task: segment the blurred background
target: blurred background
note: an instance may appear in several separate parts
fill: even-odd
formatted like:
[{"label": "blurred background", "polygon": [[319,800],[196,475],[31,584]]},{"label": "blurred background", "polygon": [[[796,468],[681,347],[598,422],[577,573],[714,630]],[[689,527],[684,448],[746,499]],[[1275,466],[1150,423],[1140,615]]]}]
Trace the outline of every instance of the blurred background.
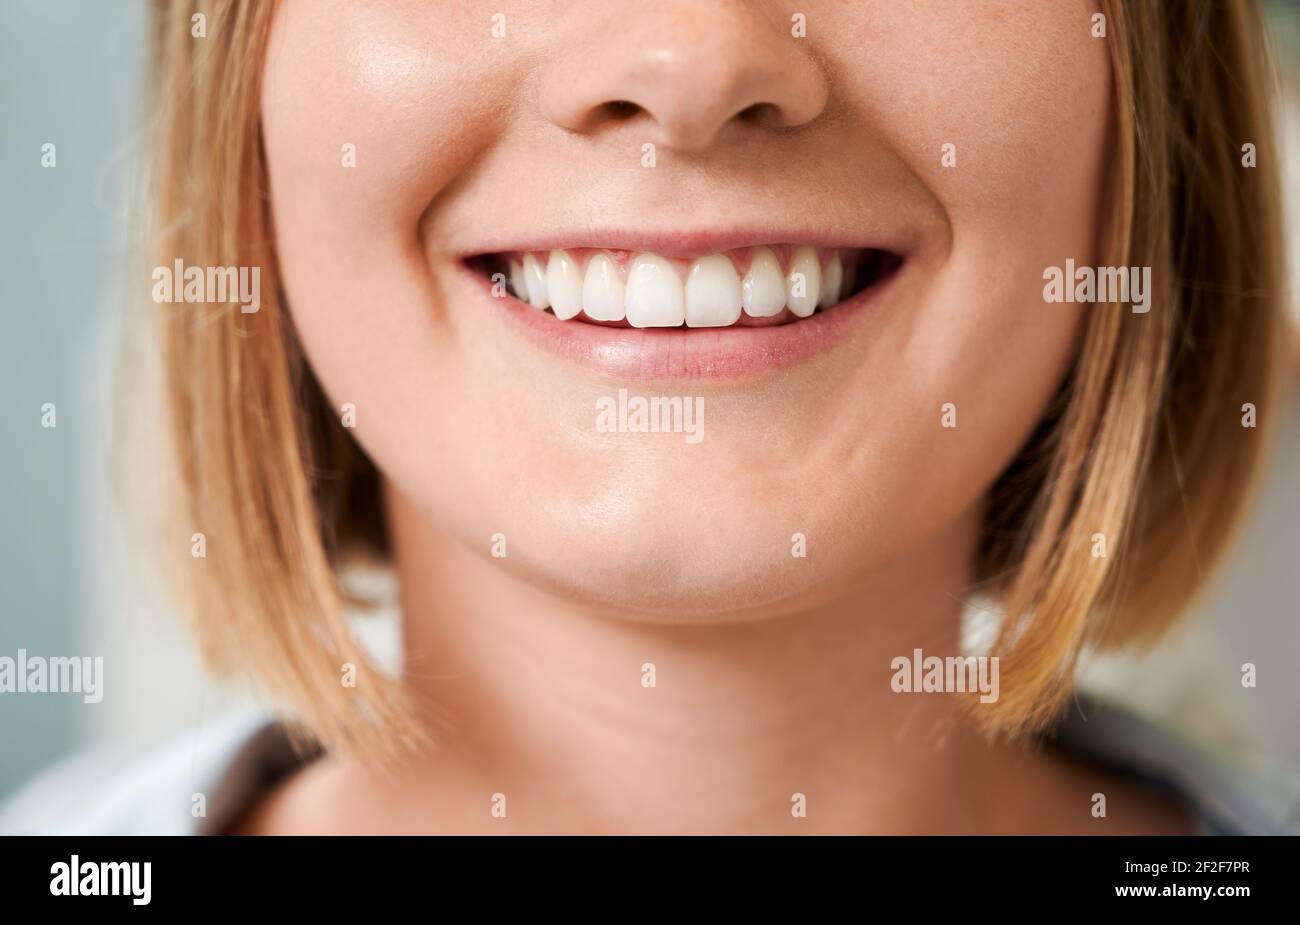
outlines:
[{"label": "blurred background", "polygon": [[[0,801],[24,780],[65,756],[91,747],[138,753],[183,728],[210,721],[245,697],[204,680],[181,622],[170,612],[156,575],[132,565],[107,466],[114,396],[113,364],[122,318],[120,286],[129,251],[126,218],[133,176],[147,20],[144,0],[5,0],[0,5],[0,185],[0,254],[3,260],[4,332],[0,339],[0,430],[6,452],[0,460],[0,654],[14,658],[20,648],[38,656],[104,656],[105,697],[94,705],[73,694],[0,694]],[[1252,750],[1300,770],[1300,490],[1300,402],[1292,404],[1265,492],[1233,561],[1200,608],[1154,656],[1098,659],[1087,668],[1087,684],[1200,737]],[[1300,262],[1300,1],[1266,3],[1282,78],[1291,264]],[[1257,667],[1258,687],[1241,687],[1241,666],[1248,661]],[[41,146],[56,144],[57,167],[41,167]],[[41,428],[41,407],[56,405],[57,427]]]}]

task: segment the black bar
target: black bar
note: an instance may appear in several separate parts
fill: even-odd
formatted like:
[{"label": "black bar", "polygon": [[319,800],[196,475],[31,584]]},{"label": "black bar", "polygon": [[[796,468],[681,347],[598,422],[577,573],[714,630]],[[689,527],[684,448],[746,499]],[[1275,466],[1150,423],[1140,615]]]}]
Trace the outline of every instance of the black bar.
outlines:
[{"label": "black bar", "polygon": [[[918,909],[973,905],[986,911],[1016,907],[1062,910],[1096,906],[1184,910],[1195,903],[1225,913],[1253,900],[1293,902],[1296,896],[1295,842],[1288,838],[985,837],[771,838],[624,838],[597,840],[573,838],[136,838],[15,837],[0,840],[0,907],[10,912],[31,908],[113,908],[130,913],[147,909],[203,913],[284,910],[337,913],[350,905],[378,909],[415,901],[428,916],[441,919],[452,911],[445,903],[468,901],[486,911],[511,898],[574,909],[590,903],[607,917],[639,918],[666,902],[696,896],[735,910],[754,904],[845,901],[861,915],[879,901],[916,903]],[[74,856],[85,887],[118,878],[119,895],[54,895],[70,878],[57,879]],[[143,904],[143,874],[127,880],[123,868],[102,868],[100,862],[148,862],[148,904]],[[627,904],[624,914],[607,905],[611,894]]]}]

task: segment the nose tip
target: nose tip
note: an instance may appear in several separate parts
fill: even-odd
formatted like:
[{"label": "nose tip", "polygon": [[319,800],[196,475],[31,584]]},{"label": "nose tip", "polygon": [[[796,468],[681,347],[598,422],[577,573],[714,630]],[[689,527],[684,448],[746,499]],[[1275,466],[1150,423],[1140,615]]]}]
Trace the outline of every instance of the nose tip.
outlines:
[{"label": "nose tip", "polygon": [[744,5],[659,3],[648,7],[627,21],[606,23],[608,32],[587,22],[552,62],[541,91],[544,117],[569,131],[591,135],[615,125],[637,124],[645,140],[678,151],[699,151],[721,142],[723,135],[746,126],[759,130],[796,127],[812,121],[824,110],[829,92],[825,75],[798,39]]}]

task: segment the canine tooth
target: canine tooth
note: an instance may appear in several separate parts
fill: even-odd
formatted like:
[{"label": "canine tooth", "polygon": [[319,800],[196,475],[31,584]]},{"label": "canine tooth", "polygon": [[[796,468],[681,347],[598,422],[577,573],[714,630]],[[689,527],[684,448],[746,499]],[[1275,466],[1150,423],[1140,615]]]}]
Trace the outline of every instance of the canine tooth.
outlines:
[{"label": "canine tooth", "polygon": [[731,260],[723,255],[710,255],[696,260],[690,269],[685,287],[685,320],[688,327],[715,327],[735,324],[741,314],[741,302],[742,298],[740,279]]},{"label": "canine tooth", "polygon": [[551,252],[547,266],[547,293],[555,316],[563,321],[578,315],[582,308],[582,287],[583,283],[577,263],[566,250],[556,250]]},{"label": "canine tooth", "polygon": [[525,253],[523,262],[526,289],[530,303],[534,308],[545,309],[550,305],[548,295],[546,270],[532,253]]},{"label": "canine tooth", "polygon": [[820,305],[824,308],[828,308],[840,302],[843,279],[843,263],[838,254],[832,257],[823,272],[821,284]]},{"label": "canine tooth", "polygon": [[786,303],[793,313],[800,317],[808,317],[814,313],[819,299],[821,286],[821,271],[819,258],[815,248],[805,245],[797,248],[794,253],[789,274],[786,278]]},{"label": "canine tooth", "polygon": [[515,297],[521,300],[527,300],[527,290],[524,270],[522,265],[518,261],[509,260],[509,275],[511,288]]},{"label": "canine tooth", "polygon": [[785,308],[786,292],[785,282],[778,262],[771,250],[765,247],[754,249],[750,267],[742,282],[744,312],[752,317],[770,317],[778,314]]},{"label": "canine tooth", "polygon": [[640,254],[634,260],[629,271],[626,292],[626,319],[632,327],[675,327],[684,323],[685,315],[683,287],[676,268],[664,258],[653,254]]},{"label": "canine tooth", "polygon": [[604,253],[597,253],[588,261],[582,291],[582,310],[591,319],[601,321],[619,321],[625,319],[625,287],[611,258]]}]

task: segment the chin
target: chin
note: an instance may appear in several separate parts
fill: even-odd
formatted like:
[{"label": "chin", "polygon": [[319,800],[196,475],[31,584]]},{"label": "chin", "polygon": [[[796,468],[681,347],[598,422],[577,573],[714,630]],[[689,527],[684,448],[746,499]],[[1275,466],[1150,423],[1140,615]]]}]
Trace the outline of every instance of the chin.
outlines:
[{"label": "chin", "polygon": [[[797,610],[802,605],[830,596],[853,582],[851,555],[821,549],[816,556],[793,554],[808,547],[791,539],[797,533],[819,533],[807,513],[802,518],[802,530],[785,517],[726,519],[717,508],[655,502],[653,513],[607,519],[596,526],[590,521],[550,523],[523,534],[510,547],[508,567],[529,584],[573,602],[588,605],[602,616],[655,623],[728,624],[769,618]],[[870,551],[860,547],[860,562],[869,561]]]}]

